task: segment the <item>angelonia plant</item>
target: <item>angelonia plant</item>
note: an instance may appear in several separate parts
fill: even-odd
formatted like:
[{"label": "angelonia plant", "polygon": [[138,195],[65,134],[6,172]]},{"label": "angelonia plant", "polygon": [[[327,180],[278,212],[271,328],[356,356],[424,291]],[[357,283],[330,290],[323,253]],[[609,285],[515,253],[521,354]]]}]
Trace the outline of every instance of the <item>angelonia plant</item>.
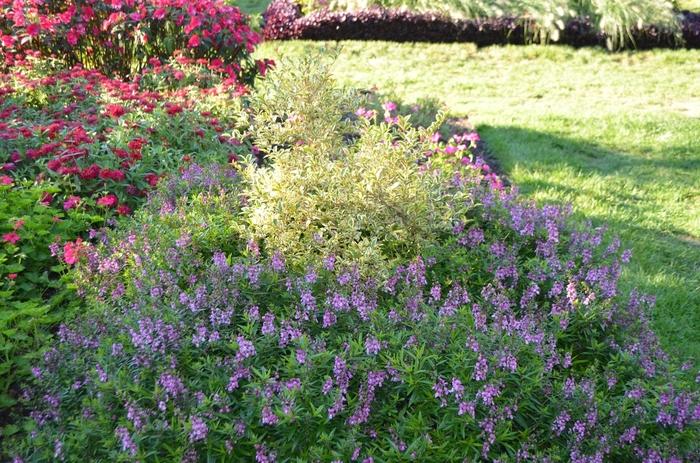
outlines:
[{"label": "angelonia plant", "polygon": [[[662,351],[645,315],[654,299],[634,292],[624,295],[617,286],[624,265],[632,256],[602,228],[579,225],[568,208],[532,205],[500,182],[470,150],[474,135],[459,135],[424,152],[398,149],[412,130],[396,119],[395,106],[387,102],[383,121],[367,107],[355,111],[373,118],[376,130],[357,120],[358,136],[345,141],[345,156],[366,137],[397,155],[414,153],[416,172],[436,178],[437,191],[454,191],[449,227],[411,252],[386,255],[386,273],[363,272],[364,262],[322,253],[307,235],[297,237],[320,255],[308,261],[275,248],[269,235],[256,236],[256,225],[250,221],[251,187],[246,159],[230,166],[190,166],[161,184],[146,206],[115,230],[100,233],[95,244],[81,243],[62,256],[76,261],[75,282],[87,308],[60,325],[56,341],[33,368],[33,381],[22,390],[22,404],[29,414],[17,435],[3,442],[4,457],[15,462],[68,461],[393,462],[426,461],[675,462],[699,460],[700,404],[697,368],[677,365]],[[366,171],[380,179],[386,174],[377,166],[391,160],[378,155]],[[276,154],[262,160],[274,172]],[[308,98],[329,90],[318,87]],[[279,114],[282,122],[293,114]]]}]

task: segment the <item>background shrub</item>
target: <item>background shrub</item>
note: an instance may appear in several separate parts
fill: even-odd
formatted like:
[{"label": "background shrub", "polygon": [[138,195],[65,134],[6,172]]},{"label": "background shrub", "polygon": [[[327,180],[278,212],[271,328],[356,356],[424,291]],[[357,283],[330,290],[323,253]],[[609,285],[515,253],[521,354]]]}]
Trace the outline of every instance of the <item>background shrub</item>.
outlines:
[{"label": "background shrub", "polygon": [[246,22],[246,18],[237,7],[226,5],[222,0],[203,0],[191,1],[175,0],[155,1],[147,0],[125,1],[62,1],[40,2],[29,0],[3,0],[0,4],[0,28],[2,50],[6,63],[11,64],[28,52],[35,52],[47,57],[57,57],[70,66],[80,64],[86,68],[98,69],[107,75],[132,76],[148,65],[150,58],[165,60],[172,58],[178,50],[190,58],[201,59],[212,69],[245,81],[252,79],[257,70],[249,55],[259,41],[259,37]]}]

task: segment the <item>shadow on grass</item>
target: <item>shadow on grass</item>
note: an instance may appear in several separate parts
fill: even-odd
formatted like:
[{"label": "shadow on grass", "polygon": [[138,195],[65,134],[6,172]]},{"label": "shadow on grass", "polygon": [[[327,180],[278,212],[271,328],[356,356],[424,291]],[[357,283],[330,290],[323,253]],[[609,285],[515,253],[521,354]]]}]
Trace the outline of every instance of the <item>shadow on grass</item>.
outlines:
[{"label": "shadow on grass", "polygon": [[[620,236],[624,246],[632,249],[634,258],[624,273],[621,285],[625,291],[634,288],[657,297],[657,305],[652,315],[655,328],[664,346],[675,355],[700,361],[700,338],[696,335],[700,329],[700,237],[691,235],[672,214],[692,214],[691,201],[700,201],[700,155],[691,153],[688,146],[664,146],[663,155],[645,152],[643,147],[631,146],[630,152],[618,151],[589,142],[523,128],[482,125],[478,128],[492,154],[500,163],[506,176],[527,196],[545,197],[547,201],[576,202],[574,218],[580,222],[590,221],[595,225],[607,225],[611,232]],[[669,204],[678,193],[684,198],[682,204]]]}]

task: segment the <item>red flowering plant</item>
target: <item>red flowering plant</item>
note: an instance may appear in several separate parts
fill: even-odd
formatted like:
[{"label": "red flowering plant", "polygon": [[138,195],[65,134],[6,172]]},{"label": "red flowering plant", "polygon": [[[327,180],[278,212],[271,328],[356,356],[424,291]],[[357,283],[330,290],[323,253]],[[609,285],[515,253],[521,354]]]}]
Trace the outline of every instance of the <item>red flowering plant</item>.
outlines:
[{"label": "red flowering plant", "polygon": [[[0,410],[13,403],[11,388],[21,379],[25,379],[30,373],[30,364],[39,358],[41,349],[48,341],[51,327],[64,316],[70,305],[66,303],[67,289],[61,279],[67,267],[59,260],[65,246],[74,247],[63,243],[101,222],[101,218],[85,212],[83,208],[75,206],[65,208],[44,204],[44,197],[58,194],[56,186],[46,183],[14,182],[9,176],[0,176]],[[64,261],[69,263],[70,252],[65,252]]]},{"label": "red flowering plant", "polygon": [[261,38],[247,23],[247,17],[236,7],[227,5],[221,0],[79,0],[46,2],[41,0],[0,0],[0,50],[7,65],[22,61],[27,54],[57,57],[70,66],[80,64],[87,68],[99,69],[109,75],[132,76],[148,65],[150,58],[168,59],[178,51],[191,58],[204,60],[211,69],[242,81],[250,81],[258,71],[258,65],[251,59],[250,54]]},{"label": "red flowering plant", "polygon": [[109,78],[97,71],[78,68],[55,71],[46,62],[20,67],[1,77],[7,83],[0,91],[4,97],[0,104],[0,174],[12,179],[52,178],[61,189],[44,201],[71,209],[83,203],[83,199],[93,198],[86,203],[103,213],[127,215],[142,202],[146,194],[163,176],[180,169],[190,161],[226,163],[250,149],[249,143],[240,141],[248,122],[238,96],[246,90],[234,80],[226,79],[185,57],[179,57],[174,63],[162,65],[154,62],[149,72],[129,82]]}]

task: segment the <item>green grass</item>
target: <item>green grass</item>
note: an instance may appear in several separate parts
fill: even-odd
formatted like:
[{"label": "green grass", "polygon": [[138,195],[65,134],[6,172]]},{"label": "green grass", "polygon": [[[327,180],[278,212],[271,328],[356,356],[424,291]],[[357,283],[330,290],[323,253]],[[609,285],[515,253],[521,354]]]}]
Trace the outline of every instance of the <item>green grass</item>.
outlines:
[{"label": "green grass", "polygon": [[700,12],[700,0],[678,0],[676,3],[677,7],[682,10],[688,10],[696,12]]},{"label": "green grass", "polygon": [[[573,203],[578,220],[591,220],[596,224],[607,224],[635,254],[623,277],[623,288],[639,287],[643,292],[656,295],[658,302],[652,318],[665,348],[684,358],[700,359],[700,172],[700,58],[700,51],[662,51],[612,54],[598,49],[575,50],[567,47],[493,47],[480,50],[465,44],[404,44],[373,42],[345,42],[334,66],[338,80],[349,85],[390,91],[408,102],[427,97],[441,98],[454,115],[468,115],[512,181],[530,198],[539,202]],[[336,46],[328,43],[296,42],[271,42],[262,45],[256,55],[275,58],[300,54],[309,49]]]}]

